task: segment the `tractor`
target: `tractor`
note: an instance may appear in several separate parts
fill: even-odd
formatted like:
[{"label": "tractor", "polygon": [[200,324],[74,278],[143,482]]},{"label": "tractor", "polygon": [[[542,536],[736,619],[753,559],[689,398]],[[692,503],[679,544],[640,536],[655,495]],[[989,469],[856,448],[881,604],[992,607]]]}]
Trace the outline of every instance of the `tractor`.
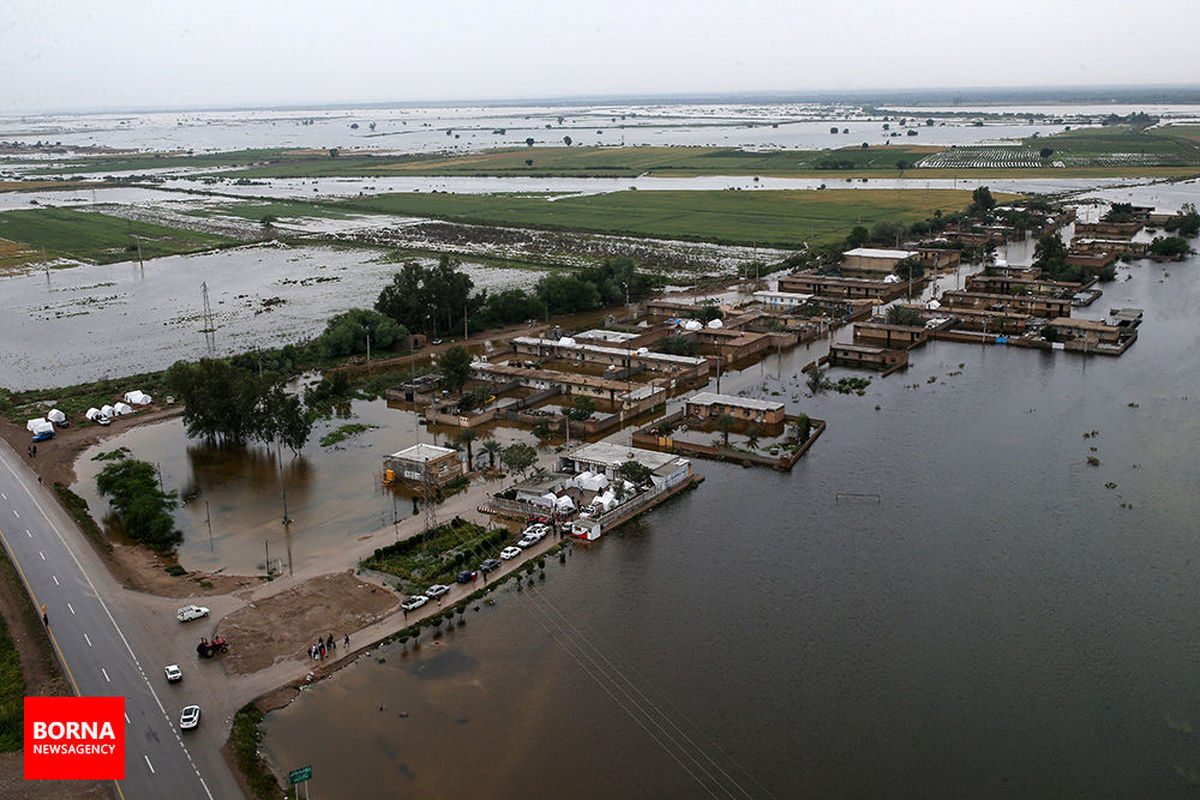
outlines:
[{"label": "tractor", "polygon": [[222,637],[214,637],[211,642],[206,638],[202,638],[196,648],[199,656],[205,658],[211,658],[218,653],[228,653],[228,647],[227,640]]}]

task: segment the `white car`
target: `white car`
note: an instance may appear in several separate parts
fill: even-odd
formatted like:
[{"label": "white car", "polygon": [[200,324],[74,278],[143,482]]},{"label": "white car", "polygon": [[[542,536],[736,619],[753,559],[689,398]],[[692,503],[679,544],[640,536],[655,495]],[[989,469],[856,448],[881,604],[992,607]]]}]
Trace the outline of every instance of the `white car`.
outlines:
[{"label": "white car", "polygon": [[184,730],[193,729],[197,727],[200,719],[201,711],[199,705],[190,705],[183,708],[180,715],[180,728]]},{"label": "white car", "polygon": [[510,560],[521,555],[522,551],[519,547],[510,546],[503,549],[500,553],[500,558],[503,560]]},{"label": "white car", "polygon": [[445,594],[449,591],[450,587],[445,585],[436,584],[429,587],[424,593],[427,598],[435,599]]},{"label": "white car", "polygon": [[412,611],[418,609],[429,601],[428,597],[424,595],[418,594],[409,597],[401,603],[401,606],[404,611]]},{"label": "white car", "polygon": [[164,671],[167,682],[177,682],[181,680],[183,676],[182,672],[179,666],[175,664],[164,666]]},{"label": "white car", "polygon": [[209,608],[193,605],[188,605],[177,610],[177,619],[181,622],[185,622],[201,618],[208,616],[209,612]]},{"label": "white car", "polygon": [[517,543],[517,547],[523,549],[531,547],[538,543],[542,537],[536,533],[526,533]]}]

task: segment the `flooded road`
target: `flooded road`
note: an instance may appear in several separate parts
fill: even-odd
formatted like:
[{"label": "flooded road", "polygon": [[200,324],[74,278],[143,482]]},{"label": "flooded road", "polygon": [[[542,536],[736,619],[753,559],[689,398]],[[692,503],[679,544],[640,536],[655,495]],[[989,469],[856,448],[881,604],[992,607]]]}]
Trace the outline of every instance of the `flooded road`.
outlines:
[{"label": "flooded road", "polygon": [[936,342],[913,352],[909,371],[873,381],[863,398],[830,393],[807,399],[796,368],[826,348],[782,354],[723,381],[723,390],[784,399],[789,409],[829,420],[829,431],[789,475],[698,461],[703,486],[572,556],[565,570],[550,563],[539,607],[511,593],[440,644],[403,659],[397,646],[317,687],[267,720],[269,751],[281,770],[308,763],[334,792],[363,793],[365,776],[389,775],[408,798],[443,797],[475,789],[491,796],[661,797],[703,795],[717,764],[751,796],[924,797],[1173,797],[1187,788],[1181,776],[1200,770],[1200,753],[1179,729],[1200,719],[1193,677],[1200,657],[1200,545],[1194,538],[1200,421],[1193,375],[1200,369],[1200,261],[1124,268],[1087,317],[1127,304],[1147,309],[1140,340],[1122,359]]},{"label": "flooded road", "polygon": [[[207,355],[204,333],[202,284],[207,284],[216,327],[216,354],[223,355],[293,343],[320,333],[331,316],[352,307],[370,307],[398,267],[376,251],[329,247],[291,247],[266,243],[204,254],[165,257],[146,262],[144,268],[133,262],[69,268],[0,277],[5,313],[0,316],[0,385],[16,389],[63,386],[110,376],[117,377],[165,368],[179,359],[196,359]],[[532,285],[538,272],[465,265],[477,288],[497,289]]]}]

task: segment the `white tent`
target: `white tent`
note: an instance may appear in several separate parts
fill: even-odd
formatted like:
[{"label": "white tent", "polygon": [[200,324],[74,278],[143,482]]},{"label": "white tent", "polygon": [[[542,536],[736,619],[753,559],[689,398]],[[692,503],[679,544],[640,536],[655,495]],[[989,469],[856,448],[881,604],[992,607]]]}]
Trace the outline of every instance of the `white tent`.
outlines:
[{"label": "white tent", "polygon": [[575,506],[574,501],[568,496],[565,495],[558,497],[555,506],[558,511],[566,511],[568,512],[574,510]]},{"label": "white tent", "polygon": [[98,417],[102,415],[100,410],[94,407],[90,407],[85,413],[85,418],[89,420],[93,420]]},{"label": "white tent", "polygon": [[125,415],[134,413],[133,408],[127,404],[122,402],[117,402],[114,407],[114,411],[116,415]]},{"label": "white tent", "polygon": [[53,436],[55,432],[54,424],[44,419],[39,420],[32,420],[31,423],[36,423],[35,427],[31,429],[31,433],[35,436],[46,434]]},{"label": "white tent", "polygon": [[892,284],[900,282],[900,277],[894,274],[890,274],[885,276],[883,280],[884,284]]},{"label": "white tent", "polygon": [[124,395],[124,402],[135,405],[149,405],[152,401],[152,397],[144,393],[140,390],[134,390]]},{"label": "white tent", "polygon": [[710,320],[707,324],[708,329],[719,329],[723,327],[723,323],[720,318]]},{"label": "white tent", "polygon": [[593,473],[585,470],[585,471],[579,473],[571,479],[570,484],[582,489],[584,486],[584,482],[590,479]]},{"label": "white tent", "polygon": [[116,416],[114,406],[105,404],[107,405],[102,406],[99,412],[101,416],[110,417]]},{"label": "white tent", "polygon": [[940,302],[932,298],[927,304],[927,308],[934,310],[940,309],[941,305]]},{"label": "white tent", "polygon": [[27,431],[36,433],[38,428],[47,424],[47,420],[44,418],[37,418],[28,420],[26,425]]},{"label": "white tent", "polygon": [[609,483],[607,477],[601,473],[592,473],[589,472],[578,475],[576,480],[576,484],[581,490],[597,492],[601,490]]},{"label": "white tent", "polygon": [[700,321],[696,320],[687,320],[683,326],[685,330],[693,331],[702,329],[703,325]]},{"label": "white tent", "polygon": [[592,503],[593,507],[606,512],[616,505],[616,500],[615,495],[611,492],[607,492],[595,498]]},{"label": "white tent", "polygon": [[56,408],[50,410],[47,414],[47,419],[54,423],[61,424],[66,420],[66,416],[64,412]]}]

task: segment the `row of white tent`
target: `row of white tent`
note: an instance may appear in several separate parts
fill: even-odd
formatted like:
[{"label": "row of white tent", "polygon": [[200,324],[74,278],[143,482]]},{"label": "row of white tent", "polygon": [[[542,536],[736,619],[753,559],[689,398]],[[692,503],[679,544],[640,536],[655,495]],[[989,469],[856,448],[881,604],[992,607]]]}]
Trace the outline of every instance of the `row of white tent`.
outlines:
[{"label": "row of white tent", "polygon": [[53,434],[55,430],[53,423],[44,418],[36,418],[27,421],[27,430],[35,436],[37,436],[48,433]]},{"label": "row of white tent", "polygon": [[114,405],[105,405],[98,409],[94,407],[89,408],[85,413],[85,418],[89,420],[94,421],[99,417],[111,418],[134,413],[134,409],[126,403],[119,402]]}]

